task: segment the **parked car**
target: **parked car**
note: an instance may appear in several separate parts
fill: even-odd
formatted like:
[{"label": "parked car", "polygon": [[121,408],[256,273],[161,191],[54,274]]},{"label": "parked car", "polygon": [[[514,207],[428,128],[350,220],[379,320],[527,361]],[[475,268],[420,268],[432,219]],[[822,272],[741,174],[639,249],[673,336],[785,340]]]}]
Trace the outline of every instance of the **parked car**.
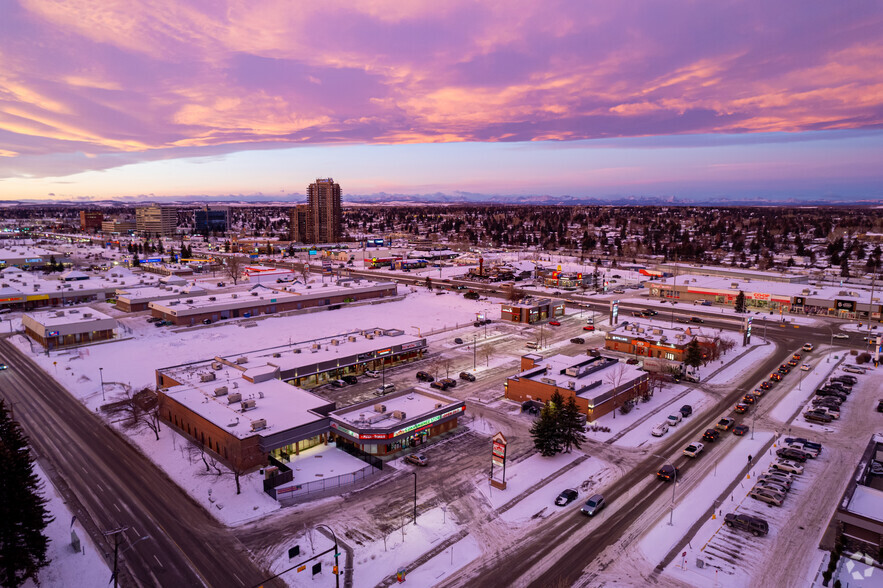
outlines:
[{"label": "parked car", "polygon": [[691,415],[692,415],[692,406],[690,405],[683,405],[679,410],[680,414],[681,412],[682,417],[687,417]]},{"label": "parked car", "polygon": [[431,388],[443,391],[447,390],[448,386],[440,380],[438,381],[434,381],[429,384]]},{"label": "parked car", "polygon": [[340,379],[336,379],[331,382],[332,386],[341,388],[346,386],[346,382],[344,380]]},{"label": "parked car", "polygon": [[417,371],[416,376],[417,380],[424,382],[434,382],[434,377],[428,373],[424,371]]},{"label": "parked car", "polygon": [[450,378],[445,378],[439,381],[445,385],[446,389],[448,388],[452,388],[456,387],[457,383],[458,382],[454,379]]},{"label": "parked car", "polygon": [[748,425],[740,424],[735,426],[733,430],[733,434],[739,436],[743,436],[750,431]]},{"label": "parked car", "polygon": [[876,411],[879,412],[883,413],[883,399],[880,399],[876,407]]},{"label": "parked car", "polygon": [[800,443],[807,447],[815,449],[820,454],[823,448],[822,444],[814,441],[809,440],[805,438],[793,438],[789,437],[784,439],[785,444]]},{"label": "parked car", "polygon": [[713,429],[707,429],[703,435],[702,440],[709,442],[713,442],[719,438],[720,434],[719,430]]},{"label": "parked car", "polygon": [[731,418],[725,418],[720,419],[716,425],[716,428],[723,431],[727,431],[731,429],[735,424],[735,420]]},{"label": "parked car", "polygon": [[843,367],[843,370],[847,372],[859,374],[864,374],[865,372],[864,368],[857,366],[848,365]]},{"label": "parked car", "polygon": [[667,423],[663,422],[656,425],[651,431],[651,435],[658,437],[660,437],[667,433],[669,428]]},{"label": "parked car", "polygon": [[374,394],[377,396],[381,396],[395,391],[396,389],[395,385],[391,383],[385,384],[380,386],[375,390]]},{"label": "parked car", "polygon": [[568,489],[561,492],[555,500],[555,505],[560,506],[564,506],[570,503],[575,500],[578,496],[578,492],[572,489]]},{"label": "parked car", "polygon": [[576,344],[584,344],[586,340],[581,337],[575,337],[571,339],[570,338],[570,342]]},{"label": "parked car", "polygon": [[679,468],[670,464],[665,464],[667,465],[663,465],[657,473],[657,478],[666,481],[670,481],[677,476],[679,472]]},{"label": "parked car", "polygon": [[148,323],[155,323],[161,321],[162,319],[158,317],[148,317],[147,320]]},{"label": "parked car", "polygon": [[382,375],[380,371],[374,370],[366,370],[364,373],[365,376],[372,378],[378,378]]},{"label": "parked car", "polygon": [[476,376],[468,372],[462,372],[459,374],[459,378],[466,381],[472,382],[476,381]]},{"label": "parked car", "polygon": [[803,466],[793,461],[780,459],[773,463],[770,468],[795,474],[802,474],[804,470]]},{"label": "parked car", "polygon": [[843,374],[830,379],[833,381],[842,382],[854,386],[859,381],[855,377],[847,374]]},{"label": "parked car", "polygon": [[682,418],[680,413],[674,413],[667,417],[667,424],[671,427],[676,425],[681,422]]},{"label": "parked car", "polygon": [[412,464],[417,465],[422,467],[428,465],[428,460],[425,455],[416,453],[407,455],[405,458],[405,461]]},{"label": "parked car", "polygon": [[784,500],[784,496],[779,493],[763,488],[755,488],[748,494],[753,498],[762,502],[777,506],[781,506]]},{"label": "parked car", "polygon": [[357,383],[358,381],[357,377],[353,375],[346,375],[341,378],[345,383],[352,385]]},{"label": "parked car", "polygon": [[786,447],[798,450],[808,455],[812,458],[817,458],[820,452],[820,450],[816,448],[807,446],[805,444],[797,442],[793,442],[791,443],[786,443]]},{"label": "parked car", "polygon": [[738,414],[743,414],[748,411],[749,407],[749,405],[744,403],[739,403],[735,406],[734,411]]},{"label": "parked car", "polygon": [[832,406],[827,406],[823,405],[814,407],[813,411],[822,413],[830,416],[836,420],[840,418],[840,413],[839,409]]},{"label": "parked car", "polygon": [[704,448],[704,444],[700,442],[694,442],[687,446],[683,452],[683,454],[689,457],[696,457],[702,452]]},{"label": "parked car", "polygon": [[774,481],[789,488],[793,483],[794,478],[792,474],[776,471],[762,473],[756,477],[758,481]]},{"label": "parked car", "polygon": [[589,498],[580,510],[584,514],[588,516],[593,516],[606,506],[606,502],[602,494],[596,494]]},{"label": "parked car", "polygon": [[806,453],[802,451],[788,447],[784,447],[776,450],[776,455],[781,458],[801,462],[805,462],[810,456]]},{"label": "parked car", "polygon": [[458,337],[454,339],[454,343],[459,345],[464,343],[463,339],[459,337]]},{"label": "parked car", "polygon": [[808,411],[803,414],[805,420],[811,422],[823,423],[826,424],[831,422],[834,420],[832,416],[824,413],[811,410],[813,411]]},{"label": "parked car", "polygon": [[584,325],[583,328],[583,330],[588,331],[594,331],[595,329],[596,328],[592,325]]},{"label": "parked car", "polygon": [[756,537],[768,534],[769,528],[767,521],[759,517],[741,513],[737,514],[733,513],[729,513],[725,515],[725,524],[731,528],[735,528],[749,532]]}]

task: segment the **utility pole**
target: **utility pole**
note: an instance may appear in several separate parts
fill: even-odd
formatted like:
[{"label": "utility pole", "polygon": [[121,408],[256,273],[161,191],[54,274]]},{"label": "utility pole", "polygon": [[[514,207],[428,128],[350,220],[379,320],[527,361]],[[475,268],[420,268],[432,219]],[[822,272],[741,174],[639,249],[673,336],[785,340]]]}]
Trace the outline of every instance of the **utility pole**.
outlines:
[{"label": "utility pole", "polygon": [[105,395],[105,391],[103,379],[103,367],[99,367],[100,377],[101,382],[102,400],[106,401]]},{"label": "utility pole", "polygon": [[114,556],[112,578],[114,588],[117,588],[118,584],[118,566],[119,544],[119,536],[129,528],[127,527],[118,527],[120,528],[105,532],[103,536],[107,537],[112,535],[114,538]]}]

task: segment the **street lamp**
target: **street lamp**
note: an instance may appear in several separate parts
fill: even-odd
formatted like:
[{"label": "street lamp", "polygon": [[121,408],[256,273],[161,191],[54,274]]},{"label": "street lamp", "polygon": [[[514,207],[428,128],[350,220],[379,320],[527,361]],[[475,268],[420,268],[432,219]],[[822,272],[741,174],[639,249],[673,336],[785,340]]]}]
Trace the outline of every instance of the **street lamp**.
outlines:
[{"label": "street lamp", "polygon": [[[830,342],[829,346],[833,348],[833,328],[830,326],[826,327],[828,328],[830,335]],[[826,363],[830,363],[830,352],[826,357]]]},{"label": "street lamp", "polygon": [[668,465],[672,467],[674,475],[672,489],[672,496],[670,512],[670,517],[669,526],[673,526],[673,511],[676,498],[676,494],[677,480],[678,469],[673,463],[668,461],[668,459],[662,456],[655,454],[650,455],[661,458],[667,462],[663,465]]},{"label": "street lamp", "polygon": [[477,371],[476,362],[476,345],[477,337],[474,333],[473,338],[473,371]]},{"label": "street lamp", "polygon": [[101,385],[102,395],[102,401],[106,401],[104,384],[103,379],[103,367],[99,367]]},{"label": "street lamp", "polygon": [[336,587],[339,588],[339,568],[338,561],[339,555],[338,542],[336,536],[334,532],[331,528],[324,524],[319,524],[315,527],[323,527],[327,529],[331,534],[334,541],[334,548],[335,568],[337,569],[337,573],[335,574],[336,582]]}]

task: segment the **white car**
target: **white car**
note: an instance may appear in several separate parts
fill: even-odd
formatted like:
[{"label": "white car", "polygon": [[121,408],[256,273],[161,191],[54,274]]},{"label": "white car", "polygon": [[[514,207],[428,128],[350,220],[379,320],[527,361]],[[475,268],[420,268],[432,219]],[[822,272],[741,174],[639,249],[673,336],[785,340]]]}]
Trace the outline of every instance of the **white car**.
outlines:
[{"label": "white car", "polygon": [[786,472],[794,474],[802,474],[804,470],[803,466],[795,462],[783,459],[779,459],[771,465],[771,470],[777,470]]},{"label": "white car", "polygon": [[696,457],[702,452],[704,448],[704,444],[699,442],[694,442],[689,445],[683,452],[684,455],[691,457]]},{"label": "white car", "polygon": [[651,431],[651,435],[656,437],[660,437],[667,433],[669,429],[667,423],[663,422],[655,426]]},{"label": "white car", "polygon": [[800,366],[800,370],[803,371],[807,371],[811,370],[811,366],[808,364],[803,364]]},{"label": "white car", "polygon": [[810,352],[814,350],[814,345],[810,343],[807,343],[803,345],[802,350],[808,352]]},{"label": "white car", "polygon": [[667,417],[667,424],[670,426],[675,426],[681,422],[682,418],[680,413],[673,413]]},{"label": "white car", "polygon": [[845,340],[850,339],[848,335],[844,333],[838,333],[833,335],[833,339]]},{"label": "white car", "polygon": [[366,370],[364,374],[366,376],[372,378],[377,378],[381,377],[381,373],[379,371],[375,370]]}]

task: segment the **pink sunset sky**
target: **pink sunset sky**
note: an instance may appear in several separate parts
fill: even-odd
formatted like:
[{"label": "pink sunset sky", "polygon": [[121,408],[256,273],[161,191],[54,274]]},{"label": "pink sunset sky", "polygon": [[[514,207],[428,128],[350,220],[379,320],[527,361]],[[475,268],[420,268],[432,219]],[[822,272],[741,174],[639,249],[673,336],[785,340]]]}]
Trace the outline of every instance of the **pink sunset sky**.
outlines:
[{"label": "pink sunset sky", "polygon": [[883,174],[883,5],[877,2],[541,2],[379,1],[351,2],[112,0],[19,0],[0,7],[0,199],[91,198],[237,194],[298,195],[315,176],[334,176],[348,193],[424,193],[465,191],[491,194],[652,195],[693,196],[715,194],[782,197],[823,196],[880,198]]}]

